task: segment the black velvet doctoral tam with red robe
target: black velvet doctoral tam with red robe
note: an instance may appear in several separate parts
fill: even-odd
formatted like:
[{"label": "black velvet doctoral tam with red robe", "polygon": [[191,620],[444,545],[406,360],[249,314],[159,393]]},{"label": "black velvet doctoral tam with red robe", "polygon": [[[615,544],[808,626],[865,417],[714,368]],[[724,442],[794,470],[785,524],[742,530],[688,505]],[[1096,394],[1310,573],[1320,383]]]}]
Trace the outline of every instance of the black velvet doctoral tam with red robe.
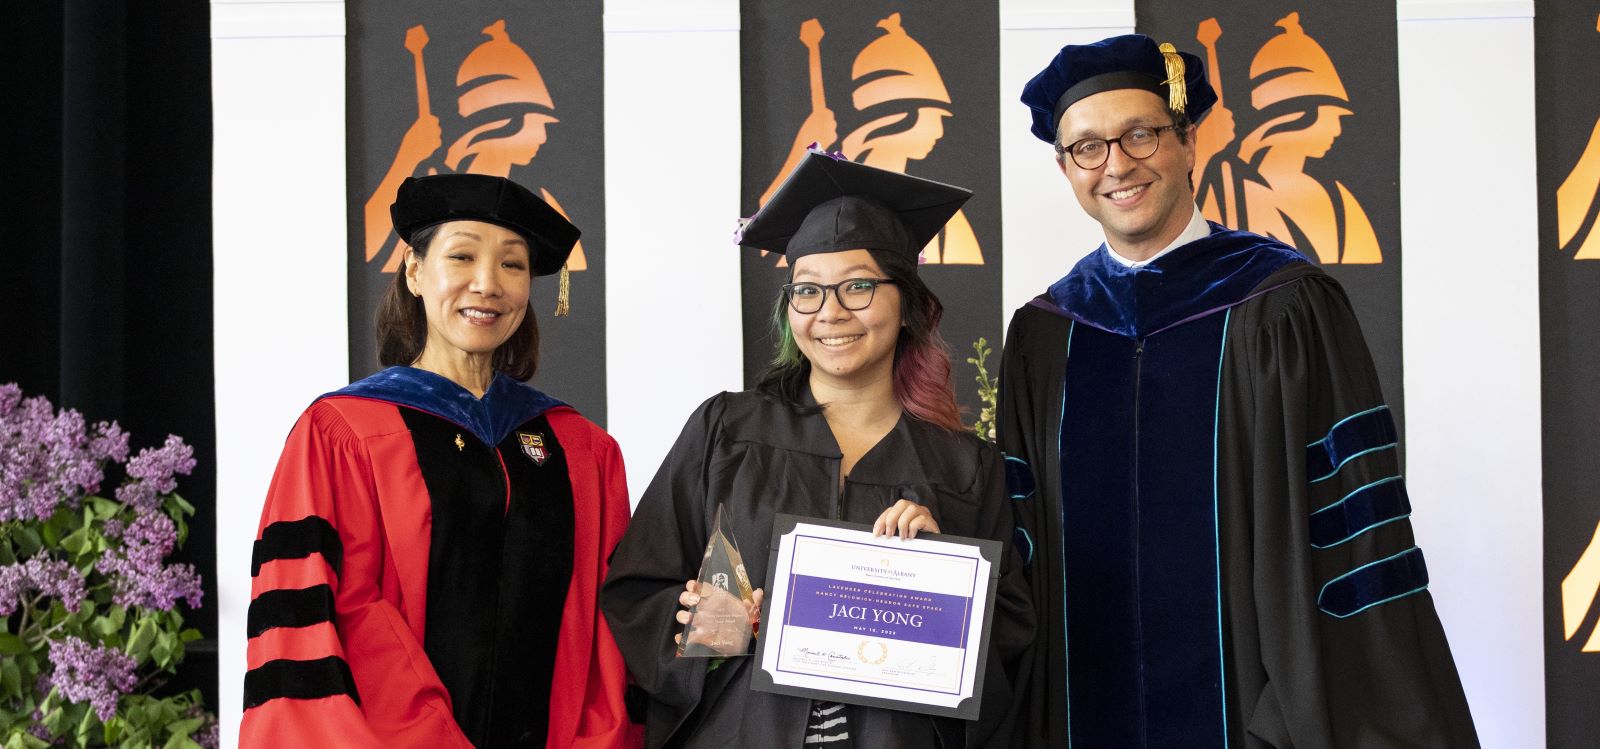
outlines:
[{"label": "black velvet doctoral tam with red robe", "polygon": [[628,524],[628,500],[620,453],[614,440],[570,407],[500,373],[481,399],[438,374],[395,366],[319,399],[305,411],[288,438],[266,500],[253,556],[241,747],[491,748],[626,749],[639,743],[624,706],[625,668],[595,601],[609,555]]}]

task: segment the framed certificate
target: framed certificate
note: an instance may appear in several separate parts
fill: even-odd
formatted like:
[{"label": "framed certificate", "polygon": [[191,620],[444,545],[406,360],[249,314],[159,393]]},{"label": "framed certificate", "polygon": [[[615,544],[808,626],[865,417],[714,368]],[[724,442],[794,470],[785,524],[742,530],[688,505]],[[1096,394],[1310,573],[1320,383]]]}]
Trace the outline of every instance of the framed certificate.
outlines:
[{"label": "framed certificate", "polygon": [[965,719],[978,718],[1002,544],[996,541],[924,533],[909,541],[872,535],[870,526],[780,514],[775,518],[761,632],[751,687],[763,691]]}]

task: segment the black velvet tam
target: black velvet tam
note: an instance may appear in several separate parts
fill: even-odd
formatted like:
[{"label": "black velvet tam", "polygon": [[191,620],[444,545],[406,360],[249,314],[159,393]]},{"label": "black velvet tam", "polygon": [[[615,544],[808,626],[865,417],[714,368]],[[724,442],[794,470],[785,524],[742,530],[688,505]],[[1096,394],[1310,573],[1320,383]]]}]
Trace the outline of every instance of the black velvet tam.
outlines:
[{"label": "black velvet tam", "polygon": [[966,189],[857,163],[816,151],[807,154],[770,200],[743,228],[737,240],[740,245],[786,254],[791,263],[805,255],[859,249],[890,251],[904,254],[915,262],[921,251],[972,194]]},{"label": "black velvet tam", "polygon": [[[1168,76],[1164,56],[1155,40],[1141,33],[1108,38],[1091,44],[1064,46],[1047,67],[1025,85],[1021,99],[1032,111],[1032,133],[1041,140],[1054,143],[1061,116],[1070,105],[1086,97],[1109,90],[1134,89],[1151,91],[1166,100],[1169,96],[1169,88],[1164,82]],[[1184,83],[1188,103],[1184,110],[1191,121],[1197,121],[1216,102],[1217,97],[1208,80],[1201,60],[1193,54],[1179,53],[1184,62]]]},{"label": "black velvet tam", "polygon": [[516,232],[528,242],[534,275],[549,275],[559,271],[579,239],[580,230],[553,208],[526,188],[506,178],[473,174],[443,174],[405,179],[390,210],[396,233],[410,245],[414,232],[448,221],[473,220],[496,224]]}]

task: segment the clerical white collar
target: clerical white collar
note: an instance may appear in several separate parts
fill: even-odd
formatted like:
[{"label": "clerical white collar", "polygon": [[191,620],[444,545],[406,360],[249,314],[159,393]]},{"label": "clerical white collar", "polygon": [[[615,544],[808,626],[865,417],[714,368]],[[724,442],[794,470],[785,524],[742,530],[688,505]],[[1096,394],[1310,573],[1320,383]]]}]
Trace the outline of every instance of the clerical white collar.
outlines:
[{"label": "clerical white collar", "polygon": [[1147,259],[1139,261],[1130,260],[1116,252],[1107,241],[1106,247],[1111,258],[1125,266],[1132,268],[1142,267],[1160,258],[1181,246],[1209,235],[1210,227],[1197,206],[1195,206],[1191,219],[1184,230],[1174,241],[1159,252]]}]

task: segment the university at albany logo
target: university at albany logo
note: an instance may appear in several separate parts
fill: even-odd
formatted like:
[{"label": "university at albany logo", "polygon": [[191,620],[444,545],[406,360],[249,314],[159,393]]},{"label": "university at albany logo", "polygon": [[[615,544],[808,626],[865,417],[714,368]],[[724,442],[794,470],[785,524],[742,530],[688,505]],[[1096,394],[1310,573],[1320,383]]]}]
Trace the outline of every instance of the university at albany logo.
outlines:
[{"label": "university at albany logo", "polygon": [[[442,91],[453,101],[457,117],[453,119],[448,146],[440,118],[434,114],[424,51],[430,40],[424,25],[409,28],[403,42],[414,63],[411,71],[395,71],[396,91],[403,75],[410,74],[417,103],[417,117],[402,138],[387,171],[364,205],[364,242],[366,262],[381,262],[384,273],[398,270],[408,248],[394,233],[389,211],[400,184],[408,177],[446,173],[467,173],[511,177],[514,168],[530,165],[547,141],[549,125],[559,122],[549,89],[530,55],[509,36],[503,18],[481,30],[486,38],[456,66],[454,90]],[[588,268],[581,240],[568,259],[568,270],[575,272]],[[548,189],[538,187],[541,198],[564,216],[566,212]]]},{"label": "university at albany logo", "polygon": [[[1596,217],[1596,208],[1600,206],[1600,118],[1597,118],[1586,147],[1557,190],[1556,201],[1557,209],[1558,245],[1563,252],[1572,251],[1577,260],[1600,259],[1600,217]],[[1597,19],[1596,31],[1600,31],[1600,19]]]},{"label": "university at albany logo", "polygon": [[[787,158],[758,201],[764,207],[814,142],[822,150],[836,150],[852,161],[907,174],[909,162],[926,158],[944,135],[943,119],[953,116],[952,99],[933,56],[902,27],[902,13],[895,12],[875,24],[883,33],[858,52],[849,71],[852,82],[850,123],[858,123],[841,139],[836,111],[830,107],[824,87],[822,41],[826,31],[817,17],[801,22],[798,38],[808,52],[810,113],[799,126]],[[921,253],[924,264],[982,265],[985,259],[977,237],[964,211],[959,211]],[[779,255],[778,266],[786,266],[786,258]]]},{"label": "university at albany logo", "polygon": [[516,432],[522,452],[537,465],[543,465],[547,459],[548,455],[543,435],[539,433],[532,433]]},{"label": "university at albany logo", "polygon": [[[1282,31],[1265,42],[1250,62],[1248,91],[1224,91],[1218,63],[1218,41],[1223,32],[1215,17],[1200,22],[1196,38],[1206,48],[1208,75],[1219,99],[1195,129],[1197,200],[1206,218],[1230,227],[1275,237],[1326,264],[1377,264],[1384,259],[1375,230],[1356,196],[1339,180],[1321,180],[1306,173],[1306,161],[1325,157],[1342,133],[1341,120],[1355,113],[1341,77],[1327,51],[1301,27],[1299,13],[1290,13],[1275,24]],[[1237,136],[1235,108],[1247,93],[1250,110],[1241,110],[1239,119],[1255,123],[1242,138]]]}]

